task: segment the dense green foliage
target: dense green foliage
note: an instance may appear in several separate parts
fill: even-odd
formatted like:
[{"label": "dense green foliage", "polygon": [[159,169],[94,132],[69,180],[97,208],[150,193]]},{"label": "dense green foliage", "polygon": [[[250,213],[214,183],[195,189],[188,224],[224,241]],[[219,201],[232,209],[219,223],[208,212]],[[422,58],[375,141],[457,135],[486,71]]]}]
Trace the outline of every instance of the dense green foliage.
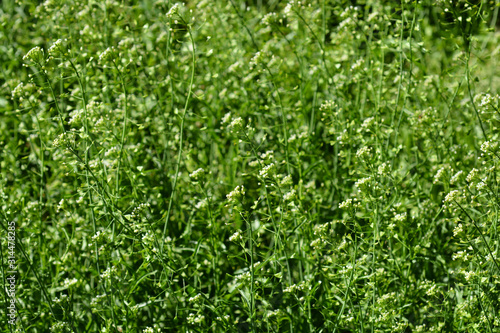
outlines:
[{"label": "dense green foliage", "polygon": [[[500,332],[499,137],[500,104],[498,67],[500,34],[496,26],[499,8],[496,1],[440,1],[244,0],[154,1],[82,0],[2,1],[0,7],[0,177],[2,269],[2,331],[50,332]],[[15,223],[17,323],[8,324],[9,229]]]}]

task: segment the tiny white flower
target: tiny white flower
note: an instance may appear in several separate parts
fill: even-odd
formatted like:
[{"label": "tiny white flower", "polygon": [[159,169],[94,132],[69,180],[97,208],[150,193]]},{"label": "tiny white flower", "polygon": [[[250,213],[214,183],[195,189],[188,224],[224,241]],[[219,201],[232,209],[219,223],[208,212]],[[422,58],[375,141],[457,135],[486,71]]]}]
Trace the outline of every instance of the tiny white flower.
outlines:
[{"label": "tiny white flower", "polygon": [[350,199],[347,199],[339,204],[339,208],[342,209],[349,209],[352,205],[352,199],[348,198]]},{"label": "tiny white flower", "polygon": [[179,12],[181,5],[180,3],[175,3],[169,10],[166,15],[167,18],[173,18],[174,16],[179,14]]},{"label": "tiny white flower", "polygon": [[493,154],[497,150],[498,146],[498,142],[486,141],[481,145],[481,146],[480,150],[489,155]]},{"label": "tiny white flower", "polygon": [[274,170],[275,166],[274,163],[272,163],[270,164],[265,166],[259,173],[260,176],[264,178],[266,178],[270,176]]},{"label": "tiny white flower", "polygon": [[48,54],[54,56],[64,52],[63,47],[63,41],[62,39],[58,39],[58,40],[54,42],[50,48],[48,50]]},{"label": "tiny white flower", "polygon": [[233,130],[234,128],[238,129],[243,127],[243,121],[241,117],[239,117],[234,119],[233,119],[231,123],[230,123],[228,127]]},{"label": "tiny white flower", "polygon": [[115,54],[114,47],[109,47],[99,55],[99,61],[102,63],[109,61],[113,61],[115,57]]},{"label": "tiny white flower", "polygon": [[205,175],[205,170],[202,168],[200,168],[192,172],[189,176],[192,180],[197,181],[202,180]]},{"label": "tiny white flower", "polygon": [[466,178],[467,182],[471,182],[473,180],[477,178],[479,171],[475,168],[473,168],[469,173]]},{"label": "tiny white flower", "polygon": [[236,231],[233,235],[229,237],[229,241],[234,242],[236,242],[242,240],[242,236],[240,232],[241,231]]},{"label": "tiny white flower", "polygon": [[290,185],[294,182],[292,182],[292,178],[291,175],[288,175],[284,177],[280,182],[280,186],[285,186]]},{"label": "tiny white flower", "polygon": [[237,203],[237,201],[245,195],[245,189],[243,185],[237,185],[235,189],[228,194],[226,196],[229,202],[235,204],[233,203]]},{"label": "tiny white flower", "polygon": [[369,147],[362,147],[356,152],[356,156],[361,159],[364,160],[365,160],[369,159],[371,155],[371,150],[373,150]]},{"label": "tiny white flower", "polygon": [[38,46],[37,46],[33,48],[22,58],[26,61],[29,60],[35,63],[42,63],[44,59],[44,53],[43,49]]},{"label": "tiny white flower", "polygon": [[265,15],[262,20],[262,23],[266,25],[270,25],[278,20],[278,15],[274,12],[272,12]]},{"label": "tiny white flower", "polygon": [[404,213],[398,214],[395,215],[394,220],[398,222],[404,222],[406,220],[407,214],[405,211]]},{"label": "tiny white flower", "polygon": [[367,177],[361,179],[356,182],[355,181],[355,185],[359,190],[364,191],[368,190],[371,184],[371,177]]},{"label": "tiny white flower", "polygon": [[225,114],[221,121],[222,124],[226,124],[229,123],[230,119],[231,121],[231,113],[229,112]]},{"label": "tiny white flower", "polygon": [[447,167],[443,167],[439,169],[434,177],[434,179],[433,183],[436,184],[444,179],[444,177]]},{"label": "tiny white flower", "polygon": [[378,168],[378,174],[381,175],[387,174],[390,169],[390,165],[387,163],[385,162],[381,164]]},{"label": "tiny white flower", "polygon": [[79,281],[75,278],[71,279],[66,278],[63,282],[63,286],[66,288],[68,288],[76,284]]},{"label": "tiny white flower", "polygon": [[286,193],[283,197],[284,202],[285,201],[289,201],[293,200],[295,196],[295,192],[296,192],[293,188],[291,191]]},{"label": "tiny white flower", "polygon": [[460,199],[460,191],[456,190],[453,190],[447,194],[444,200],[444,203],[452,203]]},{"label": "tiny white flower", "polygon": [[463,232],[463,228],[462,224],[459,223],[454,229],[453,232],[454,237],[455,237],[461,233]]},{"label": "tiny white flower", "polygon": [[463,172],[461,169],[460,171],[459,171],[451,178],[450,183],[453,184],[457,182],[462,178]]}]

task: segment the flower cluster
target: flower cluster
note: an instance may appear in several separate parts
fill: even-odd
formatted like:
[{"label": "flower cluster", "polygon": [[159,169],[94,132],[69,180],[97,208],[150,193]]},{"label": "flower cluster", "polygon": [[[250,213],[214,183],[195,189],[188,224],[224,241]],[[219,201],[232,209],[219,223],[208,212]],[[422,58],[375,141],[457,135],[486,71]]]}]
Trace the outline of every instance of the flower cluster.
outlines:
[{"label": "flower cluster", "polygon": [[272,12],[265,15],[262,20],[262,23],[266,25],[270,25],[278,21],[278,14],[274,12]]},{"label": "flower cluster", "polygon": [[167,18],[170,19],[175,17],[178,16],[181,8],[182,4],[178,3],[176,3],[172,5],[166,15]]},{"label": "flower cluster", "polygon": [[491,155],[495,153],[498,149],[498,142],[486,141],[481,145],[481,151],[482,151],[488,155]]},{"label": "flower cluster", "polygon": [[360,208],[361,204],[356,197],[353,199],[349,198],[339,204],[339,208],[348,210],[352,208]]},{"label": "flower cluster", "polygon": [[242,240],[242,236],[240,231],[236,231],[233,235],[229,237],[229,241],[233,242],[237,242]]},{"label": "flower cluster", "polygon": [[461,201],[462,197],[461,192],[458,190],[453,190],[448,193],[443,201],[444,207],[449,206],[447,207],[452,207],[453,204],[458,203]]},{"label": "flower cluster", "polygon": [[109,47],[99,55],[99,62],[103,64],[104,64],[107,62],[112,62],[114,61],[116,57],[116,53],[114,47]]},{"label": "flower cluster", "polygon": [[205,175],[205,170],[202,168],[200,168],[192,172],[189,176],[193,181],[199,181],[203,180],[203,179]]},{"label": "flower cluster", "polygon": [[237,130],[241,130],[239,129],[243,128],[243,119],[240,117],[236,117],[238,118],[233,119],[229,125],[228,128],[232,131]]},{"label": "flower cluster", "polygon": [[371,186],[372,181],[372,177],[370,176],[371,177],[367,177],[360,179],[359,180],[355,182],[355,186],[361,191],[364,192],[368,191]]},{"label": "flower cluster", "polygon": [[66,40],[59,39],[55,41],[48,50],[49,57],[50,56],[56,56],[60,54],[64,54],[65,52],[64,48],[63,47],[64,43]]},{"label": "flower cluster", "polygon": [[42,65],[45,59],[43,49],[38,46],[37,46],[33,48],[23,57],[23,60],[28,61],[28,60],[32,62],[37,64]]},{"label": "flower cluster", "polygon": [[370,159],[371,155],[371,147],[363,147],[359,149],[358,150],[356,153],[357,158],[361,159],[359,160],[367,161]]},{"label": "flower cluster", "polygon": [[399,222],[404,222],[407,218],[407,214],[405,211],[404,213],[396,214],[394,217],[394,221]]},{"label": "flower cluster", "polygon": [[434,179],[433,183],[436,184],[439,182],[443,181],[445,178],[446,172],[448,168],[446,166],[441,168],[437,171],[437,172],[434,177]]},{"label": "flower cluster", "polygon": [[275,169],[275,164],[273,163],[267,164],[269,165],[264,166],[262,170],[260,170],[259,174],[262,178],[266,178],[271,177]]},{"label": "flower cluster", "polygon": [[245,189],[243,185],[237,185],[235,189],[228,194],[226,196],[228,201],[233,204],[237,203],[245,194]]},{"label": "flower cluster", "polygon": [[286,201],[290,201],[294,199],[295,197],[295,191],[293,188],[291,191],[286,193],[285,195],[284,193],[283,200]]}]

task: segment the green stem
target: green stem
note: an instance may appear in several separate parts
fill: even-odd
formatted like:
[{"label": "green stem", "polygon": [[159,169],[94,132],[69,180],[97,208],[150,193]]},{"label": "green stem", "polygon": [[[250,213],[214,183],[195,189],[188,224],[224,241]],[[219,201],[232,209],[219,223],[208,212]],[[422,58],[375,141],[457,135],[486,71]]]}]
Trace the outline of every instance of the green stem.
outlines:
[{"label": "green stem", "polygon": [[[164,227],[162,235],[162,241],[160,245],[160,256],[162,256],[165,239],[172,206],[175,196],[176,189],[181,161],[184,135],[183,137],[184,125],[187,111],[191,95],[192,95],[192,89],[194,81],[196,61],[195,54],[195,46],[193,37],[190,29],[188,29],[188,33],[190,37],[192,48],[192,68],[189,85],[188,92],[185,103],[184,108],[181,119],[180,130],[180,135],[179,150],[177,158],[176,168],[172,187],[172,191],[168,206]],[[182,20],[186,25],[188,24]]]}]

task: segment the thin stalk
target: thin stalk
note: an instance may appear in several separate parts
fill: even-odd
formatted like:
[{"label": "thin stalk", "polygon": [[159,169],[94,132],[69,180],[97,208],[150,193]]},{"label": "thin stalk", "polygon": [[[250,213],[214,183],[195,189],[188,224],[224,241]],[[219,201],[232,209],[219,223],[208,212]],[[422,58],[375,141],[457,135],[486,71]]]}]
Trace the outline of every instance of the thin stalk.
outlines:
[{"label": "thin stalk", "polygon": [[180,135],[179,150],[177,158],[176,168],[172,188],[172,193],[169,202],[167,212],[165,219],[164,229],[162,235],[162,241],[160,247],[160,256],[162,256],[164,243],[171,211],[173,201],[174,201],[180,166],[182,154],[183,143],[184,135],[183,137],[184,125],[187,111],[191,95],[192,95],[192,88],[194,80],[195,68],[196,64],[194,39],[191,32],[190,28],[188,28],[188,33],[190,37],[192,48],[192,67],[189,85],[188,92],[185,103],[184,108],[181,119],[180,130]]},{"label": "thin stalk", "polygon": [[455,199],[454,201],[455,203],[469,219],[473,224],[476,229],[479,233],[482,239],[485,244],[491,258],[498,271],[500,272],[500,266],[495,257],[491,249],[482,232],[477,224],[477,223],[460,204]]},{"label": "thin stalk", "polygon": [[113,59],[113,64],[115,68],[119,74],[121,83],[125,98],[124,105],[124,109],[125,113],[123,118],[123,122],[122,131],[120,142],[120,153],[118,159],[116,174],[116,182],[115,195],[118,199],[119,194],[120,172],[121,162],[122,160],[125,141],[125,137],[126,133],[128,118],[128,94],[126,88],[123,74],[118,67],[115,61]]},{"label": "thin stalk", "polygon": [[245,215],[240,212],[240,214],[247,224],[249,241],[250,268],[249,270],[251,279],[250,288],[250,320],[251,324],[252,332],[256,332],[255,321],[255,282],[254,265],[253,242],[253,233],[252,226],[248,219],[243,216]]}]

